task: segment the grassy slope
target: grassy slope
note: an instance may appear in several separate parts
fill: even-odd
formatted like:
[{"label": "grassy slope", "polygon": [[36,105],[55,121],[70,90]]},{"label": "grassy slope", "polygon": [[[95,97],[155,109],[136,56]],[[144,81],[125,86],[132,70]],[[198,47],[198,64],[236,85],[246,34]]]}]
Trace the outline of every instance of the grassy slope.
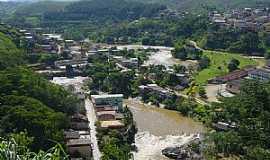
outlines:
[{"label": "grassy slope", "polygon": [[[210,51],[206,51],[205,50],[204,55],[211,59],[210,67],[206,69],[203,70],[196,75],[195,78],[196,83],[201,84],[203,84],[207,82],[207,80],[217,76],[223,75],[227,73],[228,73],[227,65],[232,58],[238,59],[240,62],[240,68],[241,68],[248,65],[257,65],[258,63],[254,60],[244,57],[238,54],[228,53],[216,52]],[[218,69],[219,66],[222,69]]]}]

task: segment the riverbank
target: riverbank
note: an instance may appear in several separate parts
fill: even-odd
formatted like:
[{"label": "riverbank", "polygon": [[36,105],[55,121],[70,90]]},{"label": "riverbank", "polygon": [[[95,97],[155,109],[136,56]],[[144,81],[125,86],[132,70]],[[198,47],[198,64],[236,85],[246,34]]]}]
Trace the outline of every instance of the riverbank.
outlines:
[{"label": "riverbank", "polygon": [[205,133],[205,129],[203,125],[199,122],[197,122],[190,118],[182,116],[179,112],[164,109],[151,105],[144,104],[137,99],[128,99],[124,101],[124,104],[128,106],[132,113],[138,129],[138,132],[135,137],[135,143],[137,147],[138,151],[133,153],[135,160],[167,160],[169,159],[162,155],[161,151],[167,147],[175,147],[180,146],[187,143],[191,140],[194,135],[201,133]]}]

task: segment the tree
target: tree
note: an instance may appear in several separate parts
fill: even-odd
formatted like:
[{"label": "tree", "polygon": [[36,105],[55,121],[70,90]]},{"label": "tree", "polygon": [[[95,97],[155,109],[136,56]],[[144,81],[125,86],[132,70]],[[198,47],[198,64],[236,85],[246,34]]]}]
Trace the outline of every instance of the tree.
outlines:
[{"label": "tree", "polygon": [[269,149],[265,149],[260,147],[250,147],[252,148],[248,148],[247,155],[245,158],[248,160],[256,160],[269,159],[270,157],[270,151]]},{"label": "tree", "polygon": [[192,112],[192,104],[189,102],[184,102],[179,104],[178,104],[176,108],[177,110],[177,111],[181,112],[184,116],[188,116],[190,112],[191,110]]},{"label": "tree", "polygon": [[73,96],[63,88],[51,83],[47,80],[32,71],[22,67],[18,67],[12,68],[0,72],[0,96],[11,95],[15,94],[19,96],[25,96],[34,98],[40,101],[47,106],[51,108],[55,111],[60,111],[69,114],[75,113],[78,100],[75,96]]},{"label": "tree", "polygon": [[210,65],[210,59],[208,57],[204,56],[197,62],[199,62],[198,66],[199,64],[199,70],[202,70],[206,68]]},{"label": "tree", "polygon": [[177,73],[185,73],[187,69],[185,66],[181,65],[173,65],[174,72]]},{"label": "tree", "polygon": [[206,91],[204,87],[199,87],[199,92],[198,92],[200,97],[205,98],[207,98]]},{"label": "tree", "polygon": [[166,106],[164,107],[167,109],[173,110],[176,110],[176,106],[175,101],[174,101],[171,99],[167,99],[163,102]]},{"label": "tree", "polygon": [[241,46],[243,50],[245,53],[249,53],[250,55],[250,53],[258,51],[259,47],[260,41],[258,34],[259,33],[253,32],[249,32],[243,35],[242,36],[240,40]]},{"label": "tree", "polygon": [[233,59],[229,62],[228,67],[229,72],[231,72],[238,69],[239,65],[240,65],[240,61],[236,59]]},{"label": "tree", "polygon": [[127,96],[131,95],[132,91],[132,85],[134,77],[134,73],[132,72],[133,71],[124,73],[118,72],[114,72],[109,75],[109,87],[111,92],[114,93],[122,93],[126,96]]},{"label": "tree", "polygon": [[220,132],[214,133],[210,135],[211,142],[214,142],[215,146],[214,151],[217,153],[224,153],[226,157],[230,155],[231,154],[237,154],[242,152],[241,139],[237,133],[232,131],[230,132]]},{"label": "tree", "polygon": [[150,43],[151,39],[148,37],[144,37],[142,40],[142,45],[150,45]]},{"label": "tree", "polygon": [[227,156],[231,155],[235,155],[243,157],[243,159],[265,159],[269,158],[269,148],[270,144],[267,140],[270,136],[269,124],[270,118],[270,101],[269,97],[270,93],[270,83],[261,83],[257,81],[247,80],[243,84],[240,90],[240,94],[239,94],[234,97],[222,99],[220,103],[216,103],[211,106],[214,108],[222,108],[222,112],[215,113],[211,118],[213,122],[223,121],[228,123],[233,122],[236,124],[236,128],[226,132],[219,132],[210,134],[210,144],[214,144],[214,149],[211,150],[215,150],[214,157],[219,153],[223,153]]},{"label": "tree", "polygon": [[0,70],[6,69],[6,68],[10,67],[14,67],[18,65],[24,64],[24,60],[25,54],[22,52],[24,51],[19,50],[17,47],[9,37],[1,32],[1,29],[0,31],[0,66]]},{"label": "tree", "polygon": [[25,147],[26,146],[22,146],[15,141],[14,139],[8,140],[6,140],[2,138],[0,138],[0,159],[7,160],[19,160],[17,159],[24,160],[31,160],[42,159],[53,160],[57,159],[68,160],[68,157],[64,150],[62,146],[58,144],[51,148],[47,151],[40,150],[36,153],[29,151],[29,148],[24,148],[26,149],[22,152],[17,152],[21,150],[20,149]]},{"label": "tree", "polygon": [[67,65],[66,68],[66,76],[70,78],[74,77],[74,70],[72,66],[73,65]]},{"label": "tree", "polygon": [[14,140],[20,148],[19,147],[17,152],[20,154],[22,154],[28,151],[29,147],[33,144],[34,139],[33,137],[29,137],[28,133],[26,132],[28,131],[22,131],[18,133],[12,133],[8,136],[11,137],[8,139]]},{"label": "tree", "polygon": [[164,78],[163,83],[168,86],[175,86],[179,84],[180,84],[181,81],[180,80],[176,75],[177,74],[166,74]]},{"label": "tree", "polygon": [[42,149],[48,149],[54,145],[51,140],[57,141],[59,142],[63,142],[63,134],[62,130],[68,127],[68,123],[67,119],[64,114],[59,112],[55,112],[51,109],[46,106],[39,101],[32,98],[25,97],[21,96],[6,96],[1,98],[0,115],[2,117],[0,121],[0,127],[3,133],[9,133],[27,131],[28,135],[35,138],[31,147],[35,150]]},{"label": "tree", "polygon": [[172,53],[172,55],[176,58],[183,60],[186,60],[188,56],[187,52],[183,49],[185,48],[181,48],[179,49],[175,49]]},{"label": "tree", "polygon": [[43,52],[42,56],[41,56],[39,61],[42,63],[45,63],[46,65],[53,66],[55,61],[58,59],[58,55],[52,54],[44,54]]},{"label": "tree", "polygon": [[121,149],[115,144],[117,144],[117,140],[116,142],[115,138],[110,138],[103,148],[102,150],[103,154],[102,158],[100,159],[105,160],[126,160],[130,159],[131,155],[129,152],[128,146],[121,147]]}]

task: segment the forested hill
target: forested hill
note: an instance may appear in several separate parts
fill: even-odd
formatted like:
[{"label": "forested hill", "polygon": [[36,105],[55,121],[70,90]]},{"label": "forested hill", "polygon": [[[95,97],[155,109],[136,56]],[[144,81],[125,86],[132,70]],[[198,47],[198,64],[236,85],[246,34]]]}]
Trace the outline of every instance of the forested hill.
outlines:
[{"label": "forested hill", "polygon": [[[137,15],[141,11],[141,15],[150,15],[156,11],[152,9],[157,7],[157,5],[166,6],[173,9],[177,9],[181,11],[186,11],[199,12],[204,11],[210,9],[231,9],[247,7],[266,7],[270,5],[270,0],[94,0],[70,1],[71,0],[55,1],[51,0],[49,1],[44,1],[26,2],[22,3],[18,2],[0,2],[0,15],[4,15],[6,16],[11,13],[16,12],[15,15],[27,16],[40,15],[44,13],[57,12],[65,10],[65,12],[61,12],[65,18],[70,17],[76,18],[79,14],[88,15],[94,12],[98,12],[95,16],[100,16],[98,15],[106,10],[108,14],[116,14],[116,10],[124,9],[126,12],[122,10],[120,13],[118,12],[117,16],[123,17],[130,16],[128,17]],[[51,14],[47,16],[52,16],[55,14]],[[60,19],[59,15],[55,17]],[[148,5],[142,5],[142,3],[146,4]],[[68,4],[69,6],[65,8]]]},{"label": "forested hill", "polygon": [[90,1],[81,1],[72,3],[65,7],[63,11],[52,12],[48,12],[44,15],[45,20],[98,20],[98,21],[102,20],[106,21],[111,20],[117,21],[126,20],[132,20],[137,19],[143,17],[152,17],[158,14],[160,10],[166,9],[166,7],[162,5],[156,4],[145,4],[137,2],[128,2],[124,0],[94,0]]},{"label": "forested hill", "polygon": [[16,15],[29,16],[38,15],[42,15],[44,13],[49,12],[60,11],[64,9],[65,7],[66,6],[72,2],[65,2],[67,1],[62,2],[54,1],[38,1],[40,2],[36,2],[30,3],[31,2],[26,2],[26,4],[20,6],[16,9],[15,14]]},{"label": "forested hill", "polygon": [[22,3],[16,2],[4,2],[0,1],[0,19],[1,19],[8,15],[9,14],[14,12],[18,7],[22,5]]},{"label": "forested hill", "polygon": [[23,60],[24,54],[17,48],[16,44],[18,41],[17,37],[19,37],[19,33],[15,30],[11,28],[3,27],[5,26],[0,26],[0,70],[9,67],[15,66],[23,63],[24,59]]},{"label": "forested hill", "polygon": [[37,151],[41,149],[47,149],[55,145],[55,142],[64,143],[63,138],[63,130],[69,126],[67,115],[74,113],[77,103],[77,99],[61,87],[53,84],[39,75],[28,69],[22,66],[27,62],[22,49],[19,49],[15,43],[18,35],[16,29],[2,25],[0,27],[0,137],[7,139],[15,135],[15,137],[20,137],[22,131],[23,132],[32,139],[25,147],[30,147],[32,151]]}]

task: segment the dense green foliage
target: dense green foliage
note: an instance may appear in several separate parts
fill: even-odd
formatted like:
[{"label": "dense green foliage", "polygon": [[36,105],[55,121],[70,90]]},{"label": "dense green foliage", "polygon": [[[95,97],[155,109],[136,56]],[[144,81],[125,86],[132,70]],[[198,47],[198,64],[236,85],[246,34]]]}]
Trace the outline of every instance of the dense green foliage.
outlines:
[{"label": "dense green foliage", "polygon": [[[36,153],[29,151],[29,149],[27,145],[25,144],[17,143],[19,142],[15,140],[17,139],[10,138],[12,139],[7,140],[0,138],[0,159],[3,160],[35,160],[39,159],[46,160],[56,160],[60,159],[64,160],[68,159],[68,158],[63,149],[60,145],[56,145],[56,146],[51,148],[47,151],[46,152],[41,150]],[[21,133],[16,136],[17,138],[18,136],[22,139],[20,140],[27,140],[27,139],[24,135],[24,133]]]},{"label": "dense green foliage", "polygon": [[211,116],[212,121],[215,122],[221,121],[226,122],[236,122],[236,129],[232,130],[228,132],[219,132],[210,134],[210,139],[214,142],[214,146],[210,145],[211,154],[217,156],[218,153],[224,153],[224,156],[229,156],[234,155],[241,156],[245,159],[253,159],[257,160],[262,159],[269,159],[270,155],[269,147],[270,145],[268,140],[270,135],[269,127],[270,103],[270,87],[269,83],[265,84],[255,81],[247,81],[242,84],[242,88],[240,94],[234,97],[230,98],[226,98],[222,100],[222,103],[213,104],[212,108],[217,108],[223,111],[219,112],[214,112]]},{"label": "dense green foliage", "polygon": [[62,142],[63,140],[62,130],[68,126],[67,119],[63,113],[59,113],[55,112],[51,109],[46,106],[39,101],[32,98],[19,96],[3,96],[0,101],[1,102],[0,111],[1,121],[0,119],[1,129],[1,135],[6,135],[4,134],[9,133],[27,130],[30,136],[35,137],[33,143],[31,147],[36,149],[41,148],[47,148],[51,147],[54,143],[52,140]]},{"label": "dense green foliage", "polygon": [[63,11],[57,12],[48,12],[44,15],[45,20],[61,20],[59,21],[68,20],[92,20],[100,22],[105,21],[105,22],[110,20],[114,21],[123,20],[132,20],[137,19],[141,17],[152,17],[157,14],[161,10],[166,7],[157,4],[145,5],[135,2],[129,2],[129,3],[124,0],[94,0],[92,1],[83,1],[75,2],[67,6]]},{"label": "dense green foliage", "polygon": [[65,38],[78,40],[89,37],[97,42],[118,43],[134,43],[139,42],[148,45],[160,45],[173,46],[173,44],[177,39],[191,37],[191,36],[196,37],[206,30],[207,18],[205,17],[188,16],[182,20],[182,16],[178,16],[175,18],[170,18],[170,16],[163,16],[162,14],[166,7],[166,6],[158,4],[146,4],[135,2],[129,2],[121,0],[96,0],[92,1],[84,1],[74,2],[70,4],[63,3],[62,5],[58,4],[61,2],[41,2],[29,4],[18,8],[14,14],[7,21],[11,24],[25,27],[30,26],[35,27],[40,26],[49,28],[64,34]]},{"label": "dense green foliage", "polygon": [[132,94],[132,85],[135,73],[132,71],[130,71],[123,73],[116,69],[115,64],[99,63],[94,63],[94,66],[89,66],[89,67],[86,72],[92,78],[92,82],[90,82],[90,89],[93,90],[106,92],[113,93],[123,93],[126,97]]},{"label": "dense green foliage", "polygon": [[44,148],[48,148],[52,146],[51,140],[63,142],[63,136],[62,129],[68,128],[68,119],[64,113],[71,114],[76,111],[77,99],[60,87],[52,84],[38,75],[26,69],[17,67],[17,68],[8,69],[0,72],[0,79],[1,83],[0,88],[1,102],[0,109],[1,116],[0,123],[2,124],[0,128],[2,135],[15,132],[22,131],[26,129],[30,135],[34,137],[34,149]]},{"label": "dense green foliage", "polygon": [[193,60],[197,60],[201,59],[203,51],[202,50],[197,48],[193,45],[188,43],[185,43],[181,44],[177,44],[175,45],[175,49],[172,53],[172,55],[176,58],[183,60],[189,60],[187,59]]},{"label": "dense green foliage", "polygon": [[1,1],[0,4],[0,22],[3,19],[7,18],[8,15],[12,14],[15,10],[21,6],[22,6],[23,3],[10,1],[11,2],[7,2]]},{"label": "dense green foliage", "polygon": [[0,134],[2,137],[6,137],[11,134],[26,131],[33,138],[33,142],[30,146],[31,150],[47,149],[55,145],[55,141],[63,144],[63,130],[69,126],[67,115],[74,113],[76,111],[77,99],[69,93],[59,86],[52,84],[41,76],[26,68],[20,66],[25,60],[21,50],[20,51],[14,43],[18,38],[15,33],[18,33],[11,28],[8,29],[2,26],[1,30],[4,33],[0,33],[0,59],[1,63],[0,74],[0,127]]},{"label": "dense green foliage", "polygon": [[229,72],[231,72],[238,69],[239,65],[240,65],[240,61],[236,59],[233,59],[229,62],[228,67]]},{"label": "dense green foliage", "polygon": [[16,46],[9,37],[2,33],[1,34],[1,29],[0,31],[0,70],[4,69],[8,67],[12,67],[18,65],[18,64],[22,64],[24,60],[23,59],[23,54]]},{"label": "dense green foliage", "polygon": [[0,95],[4,96],[7,95],[13,95],[33,97],[33,98],[37,99],[56,111],[59,111],[67,113],[73,113],[75,105],[76,99],[61,87],[50,83],[46,80],[40,76],[26,69],[22,68],[13,68],[0,72],[0,79],[1,83],[0,90]]},{"label": "dense green foliage", "polygon": [[[231,28],[226,28],[220,27],[213,25],[207,33],[204,44],[204,48],[213,50],[225,50],[233,52],[242,53],[249,55],[256,54],[264,55],[265,50],[264,49],[269,46],[265,42],[264,37],[261,36],[259,32],[245,31],[237,29]],[[264,36],[269,37],[269,34]],[[266,46],[263,45],[265,44]]]},{"label": "dense green foliage", "polygon": [[98,126],[97,132],[98,132],[97,136],[100,150],[101,150],[103,154],[101,159],[104,160],[127,160],[131,158],[132,156],[131,152],[132,148],[132,144],[133,144],[135,139],[135,135],[137,131],[135,124],[133,120],[133,116],[130,110],[126,107],[125,107],[123,112],[124,116],[123,122],[126,126],[120,130],[108,129],[103,129]]},{"label": "dense green foliage", "polygon": [[14,13],[9,13],[8,16],[4,19],[7,21],[11,24],[18,26],[22,26],[23,25],[24,27],[29,26],[29,27],[34,26],[40,26],[40,24],[42,21],[44,14],[48,12],[54,12],[58,11],[63,10],[65,6],[69,4],[71,2],[67,2],[63,1],[61,2],[53,1],[39,1],[35,2],[24,2],[22,3],[14,9]]},{"label": "dense green foliage", "polygon": [[141,43],[145,45],[159,45],[172,46],[176,41],[180,39],[193,38],[195,39],[199,37],[204,33],[207,28],[208,21],[206,17],[186,16],[188,17],[182,18],[170,19],[169,17],[165,17],[160,19],[141,19],[128,23],[121,23],[114,27],[116,25],[109,25],[101,28],[95,33],[90,34],[90,38],[98,42],[117,43]]}]

